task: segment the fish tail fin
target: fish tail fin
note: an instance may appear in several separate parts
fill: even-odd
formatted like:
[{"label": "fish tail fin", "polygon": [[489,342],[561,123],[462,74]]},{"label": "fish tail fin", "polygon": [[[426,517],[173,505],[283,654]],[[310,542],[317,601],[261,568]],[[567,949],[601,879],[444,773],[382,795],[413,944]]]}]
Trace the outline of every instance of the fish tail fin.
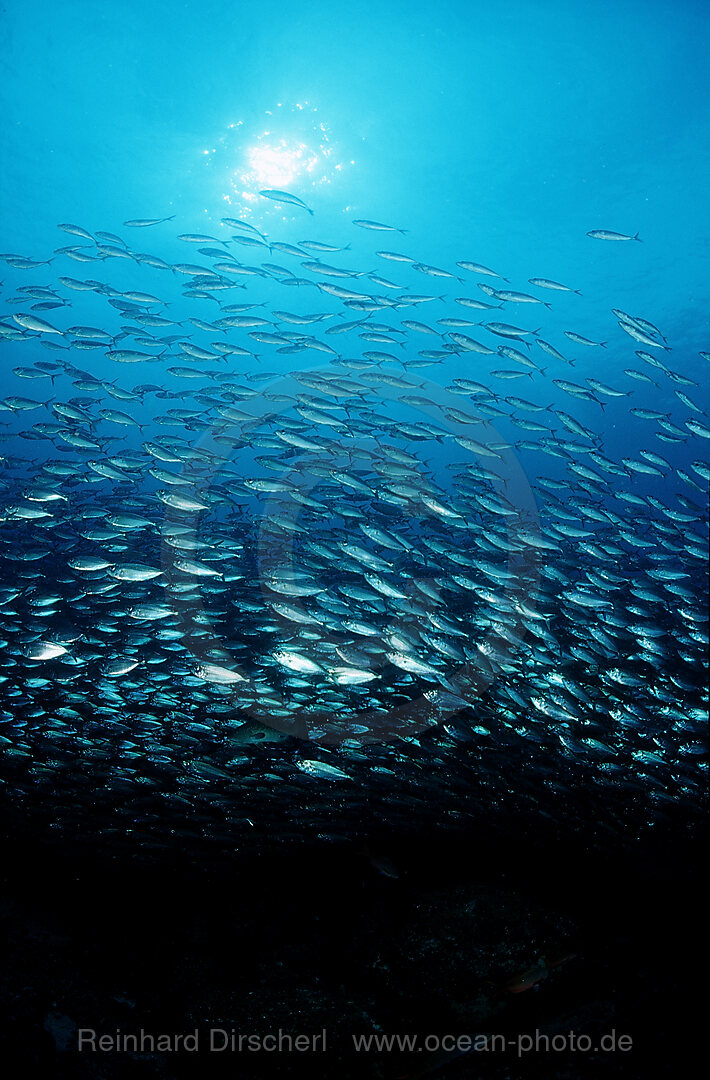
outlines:
[{"label": "fish tail fin", "polygon": [[506,282],[506,283],[510,283],[510,279],[506,278],[507,277],[502,277],[502,280]]},{"label": "fish tail fin", "polygon": [[311,216],[314,216],[314,211],[307,207],[306,208]]},{"label": "fish tail fin", "polygon": [[407,229],[398,229],[397,231],[403,235],[405,235],[410,231]]},{"label": "fish tail fin", "polygon": [[176,215],[174,214],[165,219],[166,221],[170,221],[174,220]]},{"label": "fish tail fin", "polygon": [[581,291],[582,290],[573,290],[577,295],[581,296],[583,295]]},{"label": "fish tail fin", "polygon": [[550,310],[552,309],[552,304],[548,302],[544,302],[543,300],[544,306]]},{"label": "fish tail fin", "polygon": [[599,342],[600,346],[606,348],[608,343],[609,342]]},{"label": "fish tail fin", "polygon": [[638,231],[635,235],[634,233],[633,239],[639,242],[642,242],[640,238]]}]

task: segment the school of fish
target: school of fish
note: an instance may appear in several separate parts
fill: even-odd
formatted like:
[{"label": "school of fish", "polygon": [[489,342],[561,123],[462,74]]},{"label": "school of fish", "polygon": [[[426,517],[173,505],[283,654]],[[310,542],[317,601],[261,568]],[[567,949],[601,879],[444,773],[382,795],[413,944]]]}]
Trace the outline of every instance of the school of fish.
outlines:
[{"label": "school of fish", "polygon": [[[533,275],[513,289],[504,272],[464,258],[443,268],[417,261],[405,229],[357,218],[348,233],[373,240],[372,268],[354,269],[348,243],[282,242],[243,219],[225,217],[213,234],[177,231],[171,217],[127,220],[115,233],[59,223],[65,245],[43,252],[1,254],[7,273],[0,290],[0,348],[3,364],[0,533],[0,788],[6,803],[71,833],[92,831],[149,849],[170,843],[157,827],[169,815],[181,839],[214,837],[228,849],[270,829],[288,840],[309,820],[327,837],[339,835],[338,814],[375,803],[382,817],[409,819],[437,810],[451,824],[505,805],[516,814],[588,815],[590,797],[607,807],[602,830],[647,822],[677,804],[697,805],[703,783],[706,723],[708,410],[707,352],[690,360],[644,313],[622,311],[613,295],[593,301],[604,342],[575,330],[576,285]],[[314,211],[290,192],[263,190],[268,201],[314,226]],[[641,244],[639,236],[593,228],[579,244],[614,241]],[[543,329],[561,309],[569,330]],[[404,251],[383,250],[388,235]]]}]

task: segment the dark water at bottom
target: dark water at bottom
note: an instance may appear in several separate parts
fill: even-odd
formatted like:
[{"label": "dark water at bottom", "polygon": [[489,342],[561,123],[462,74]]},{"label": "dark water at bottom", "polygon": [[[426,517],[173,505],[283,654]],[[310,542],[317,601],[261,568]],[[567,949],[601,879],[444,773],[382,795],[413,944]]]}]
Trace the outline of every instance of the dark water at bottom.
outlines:
[{"label": "dark water at bottom", "polygon": [[[591,830],[563,834],[542,816],[534,827],[500,819],[454,830],[432,822],[418,829],[370,827],[366,841],[313,842],[225,855],[206,866],[189,859],[179,842],[149,858],[16,833],[3,839],[1,914],[8,941],[0,993],[7,1059],[56,1078],[159,1078],[296,1076],[389,1078],[430,1074],[436,1077],[639,1077],[675,1075],[696,1044],[696,976],[703,971],[700,870],[697,864],[697,831],[679,811],[639,839],[617,838],[603,846]],[[588,1036],[595,1046],[604,1035],[631,1036],[630,1052],[575,1051],[472,1053],[447,1059],[421,1052],[355,1052],[352,1036],[379,1034],[528,1036],[550,1039],[571,1033]],[[78,1053],[79,1028],[105,1033],[200,1033],[199,1053]],[[207,1051],[210,1028],[252,1034],[327,1032],[326,1053]],[[523,985],[532,969],[534,985],[513,994],[507,987]]]}]

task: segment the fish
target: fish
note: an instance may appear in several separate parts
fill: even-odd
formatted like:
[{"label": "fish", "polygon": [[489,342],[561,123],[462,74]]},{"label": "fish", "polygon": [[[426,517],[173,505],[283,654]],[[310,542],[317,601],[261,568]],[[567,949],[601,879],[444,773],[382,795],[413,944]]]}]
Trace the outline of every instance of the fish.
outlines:
[{"label": "fish", "polygon": [[612,241],[622,241],[635,240],[640,242],[639,234],[630,235],[602,229],[597,229],[587,232],[587,236],[597,239]]},{"label": "fish", "polygon": [[540,300],[532,295],[512,290],[494,290],[495,298],[504,302],[533,303],[544,303],[549,310],[552,306],[546,302]]},{"label": "fish", "polygon": [[489,268],[477,263],[469,261],[461,261],[456,263],[457,266],[470,272],[488,276],[497,277],[504,281],[508,282],[508,278],[504,277],[495,271]]},{"label": "fish", "polygon": [[530,334],[534,335],[538,333],[540,328],[533,330],[526,330],[509,324],[499,323],[485,323],[481,324],[492,333],[499,336],[516,339],[520,339]]},{"label": "fish", "polygon": [[43,320],[29,313],[27,314],[17,314],[13,315],[13,319],[18,325],[24,329],[39,333],[44,333],[55,334],[63,336],[64,332]]},{"label": "fish", "polygon": [[251,223],[240,219],[236,219],[229,217],[225,217],[221,219],[221,223],[233,228],[239,229],[259,238],[264,239],[265,235]]},{"label": "fish", "polygon": [[404,263],[414,264],[416,260],[414,258],[404,254],[386,251],[376,251],[377,256],[386,260]]},{"label": "fish", "polygon": [[299,241],[297,246],[310,250],[325,253],[331,253],[346,250],[350,250],[351,245],[349,243],[343,246],[334,245],[317,241]]},{"label": "fish", "polygon": [[459,332],[450,332],[449,336],[456,346],[465,351],[477,352],[486,355],[494,355],[496,350],[488,347],[467,335]]},{"label": "fish", "polygon": [[353,224],[361,228],[372,231],[379,231],[398,232],[404,234],[409,230],[399,228],[394,226],[375,221],[364,219],[353,220]]},{"label": "fish", "polygon": [[143,228],[152,226],[174,220],[175,215],[171,215],[167,217],[156,219],[130,219],[123,222],[123,225],[127,227],[138,227]]},{"label": "fish", "polygon": [[[155,844],[170,846],[178,812],[181,848],[224,855],[273,833],[279,843],[286,819],[329,838],[361,812],[363,793],[377,791],[377,814],[409,827],[427,813],[454,829],[487,808],[506,807],[512,821],[549,819],[570,835],[623,836],[661,821],[669,806],[694,813],[704,784],[697,754],[706,719],[708,355],[693,352],[675,321],[654,307],[642,265],[650,244],[638,249],[639,267],[585,288],[585,327],[595,338],[564,330],[582,355],[569,359],[559,350],[566,285],[548,278],[526,279],[556,303],[505,286],[529,273],[494,236],[480,252],[500,270],[457,257],[456,243],[415,243],[415,232],[342,213],[329,243],[307,239],[296,245],[287,222],[264,231],[268,203],[321,214],[314,187],[313,209],[291,193],[267,189],[225,218],[214,204],[205,217],[128,220],[132,229],[162,224],[141,253],[117,236],[110,215],[95,233],[64,223],[73,243],[62,249],[39,233],[28,252],[5,254],[0,333],[4,355],[0,521],[2,788],[27,821],[48,821],[58,838],[88,835],[149,859]],[[422,274],[447,282],[480,275],[485,299],[418,293]],[[495,321],[501,304],[538,304],[537,330]],[[532,955],[505,994],[535,986],[551,967]],[[406,232],[412,254],[373,249],[381,232]],[[373,256],[396,266],[396,285],[373,270]],[[88,259],[85,281],[64,272]],[[46,323],[34,304],[58,304]],[[320,261],[341,250],[348,268]],[[181,262],[189,242],[202,262]],[[593,229],[601,239],[635,239]]]},{"label": "fish", "polygon": [[312,217],[314,212],[297,196],[288,192],[272,189],[259,190],[259,195],[275,202],[298,207],[306,210]]},{"label": "fish", "polygon": [[581,344],[587,346],[597,346],[606,347],[608,343],[606,342],[594,342],[580,334],[572,331],[564,331],[565,336],[570,340],[578,344]]},{"label": "fish", "polygon": [[558,282],[543,278],[528,278],[529,283],[537,287],[558,291],[573,292],[579,295],[583,295],[580,291],[569,287]]}]

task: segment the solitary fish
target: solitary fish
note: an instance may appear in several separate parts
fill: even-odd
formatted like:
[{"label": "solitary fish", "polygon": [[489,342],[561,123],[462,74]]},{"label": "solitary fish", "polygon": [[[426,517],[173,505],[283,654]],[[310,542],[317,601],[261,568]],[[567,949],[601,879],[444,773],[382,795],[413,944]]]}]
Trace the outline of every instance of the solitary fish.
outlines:
[{"label": "solitary fish", "polygon": [[580,291],[549,279],[539,278],[531,278],[533,279],[528,279],[529,283],[537,287],[559,291],[567,291],[574,292],[578,295],[582,295]]},{"label": "solitary fish", "polygon": [[468,261],[461,261],[456,264],[461,268],[471,272],[499,278],[507,282],[509,279],[504,277],[491,269],[476,263]]},{"label": "solitary fish", "polygon": [[607,342],[595,342],[577,333],[570,331],[564,331],[565,336],[575,343],[588,346],[597,346],[606,347]]},{"label": "solitary fish", "polygon": [[42,660],[53,659],[67,653],[67,649],[59,643],[48,641],[39,641],[25,647],[23,651],[24,656],[32,660]]},{"label": "solitary fish", "polygon": [[543,303],[546,307],[551,308],[550,304],[528,294],[512,290],[498,291],[494,290],[492,294],[495,298],[505,302],[530,303]]},{"label": "solitary fish", "polygon": [[25,329],[41,333],[49,333],[63,335],[63,332],[45,321],[35,316],[28,314],[16,314],[12,316],[16,323]]},{"label": "solitary fish", "polygon": [[123,225],[127,227],[147,227],[174,220],[175,215],[173,215],[160,219],[131,219],[123,222]]},{"label": "solitary fish", "polygon": [[586,235],[592,238],[611,241],[623,241],[636,240],[641,242],[638,232],[632,236],[602,229],[589,231]]},{"label": "solitary fish", "polygon": [[350,249],[350,244],[346,244],[345,246],[338,246],[316,241],[300,241],[299,246],[306,249],[324,253],[331,253]]},{"label": "solitary fish", "polygon": [[384,251],[379,251],[375,253],[380,257],[386,260],[405,263],[414,263],[416,260],[406,255],[400,253]]},{"label": "solitary fish", "polygon": [[508,324],[500,323],[486,323],[481,324],[492,333],[500,336],[512,338],[520,338],[526,335],[539,333],[539,327],[535,330],[526,330]]},{"label": "solitary fish", "polygon": [[93,236],[86,230],[80,227],[70,223],[63,223],[57,225],[58,228],[73,235],[75,235],[81,238],[89,240],[93,242]]},{"label": "solitary fish", "polygon": [[405,235],[408,230],[385,224],[378,222],[365,219],[358,219],[353,221],[354,226],[355,225],[369,230],[378,231],[398,232]]},{"label": "solitary fish", "polygon": [[241,220],[228,217],[220,219],[222,223],[231,227],[241,229],[258,237],[264,239],[265,235],[249,223]]},{"label": "solitary fish", "polygon": [[290,193],[278,190],[266,189],[259,192],[261,196],[268,198],[275,202],[296,206],[306,210],[312,217],[314,212],[298,197]]},{"label": "solitary fish", "polygon": [[245,677],[238,672],[230,668],[213,663],[201,663],[196,666],[195,672],[197,676],[207,682],[228,685],[245,681]]}]

